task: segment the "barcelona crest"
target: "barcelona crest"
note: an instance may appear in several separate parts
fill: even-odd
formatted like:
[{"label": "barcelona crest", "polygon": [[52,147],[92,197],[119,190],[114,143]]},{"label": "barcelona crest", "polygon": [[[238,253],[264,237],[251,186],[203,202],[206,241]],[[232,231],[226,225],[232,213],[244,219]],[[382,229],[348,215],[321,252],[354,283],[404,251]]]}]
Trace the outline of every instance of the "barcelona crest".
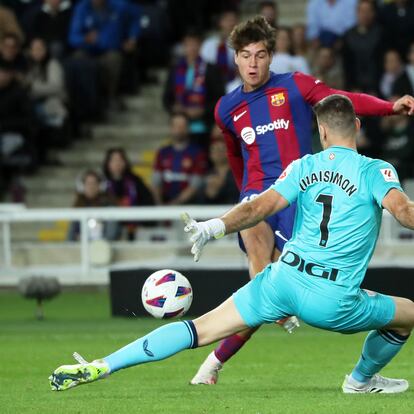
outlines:
[{"label": "barcelona crest", "polygon": [[274,106],[280,106],[284,104],[285,102],[285,97],[283,92],[271,96],[271,104]]}]

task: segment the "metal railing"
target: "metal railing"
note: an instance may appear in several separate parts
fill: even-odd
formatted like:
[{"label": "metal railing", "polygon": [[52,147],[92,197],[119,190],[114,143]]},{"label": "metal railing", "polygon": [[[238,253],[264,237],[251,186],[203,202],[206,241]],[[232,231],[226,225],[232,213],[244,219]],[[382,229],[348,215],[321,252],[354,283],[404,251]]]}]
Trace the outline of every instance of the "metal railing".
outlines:
[{"label": "metal railing", "polygon": [[160,207],[118,208],[114,207],[108,208],[62,208],[40,209],[26,209],[19,206],[15,208],[8,206],[5,208],[0,205],[0,222],[2,226],[3,261],[5,269],[12,269],[12,240],[11,223],[39,222],[50,222],[62,220],[80,222],[81,267],[82,274],[86,275],[90,269],[89,256],[88,222],[92,219],[100,221],[132,221],[136,222],[161,221],[170,221],[176,223],[177,235],[177,240],[183,240],[183,225],[178,225],[181,220],[181,214],[185,211],[192,217],[197,220],[204,220],[221,215],[232,207],[227,205],[209,206],[182,206]]},{"label": "metal railing", "polygon": [[[185,206],[157,207],[123,208],[75,208],[27,209],[21,206],[14,206],[0,205],[0,223],[2,227],[2,250],[3,262],[0,267],[6,270],[12,270],[12,233],[11,224],[16,223],[39,222],[50,222],[62,220],[71,221],[78,221],[80,225],[80,233],[81,269],[82,275],[87,275],[90,269],[88,227],[89,220],[93,219],[101,221],[133,221],[137,222],[160,221],[170,221],[175,223],[177,237],[176,241],[184,240],[183,227],[181,222],[181,215],[184,211],[189,213],[194,219],[203,220],[219,216],[232,207],[228,205],[208,206]],[[384,211],[381,234],[378,245],[388,246],[411,243],[414,245],[414,239],[401,240],[401,228],[389,213]]]}]

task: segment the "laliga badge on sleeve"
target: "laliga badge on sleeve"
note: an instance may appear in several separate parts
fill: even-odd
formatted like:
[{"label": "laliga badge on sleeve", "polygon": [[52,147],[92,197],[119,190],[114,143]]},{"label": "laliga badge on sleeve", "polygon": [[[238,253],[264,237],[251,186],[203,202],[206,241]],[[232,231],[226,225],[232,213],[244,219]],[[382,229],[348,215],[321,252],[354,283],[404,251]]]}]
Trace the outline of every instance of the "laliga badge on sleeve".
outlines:
[{"label": "laliga badge on sleeve", "polygon": [[399,182],[399,181],[396,175],[392,169],[388,168],[389,169],[380,169],[380,171],[383,177],[386,182]]}]

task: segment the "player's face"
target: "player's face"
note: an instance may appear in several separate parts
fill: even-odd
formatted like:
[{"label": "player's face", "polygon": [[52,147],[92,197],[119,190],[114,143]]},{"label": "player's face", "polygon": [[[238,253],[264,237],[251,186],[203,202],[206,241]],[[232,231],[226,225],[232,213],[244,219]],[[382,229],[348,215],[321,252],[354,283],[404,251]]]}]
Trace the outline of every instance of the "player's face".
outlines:
[{"label": "player's face", "polygon": [[272,56],[267,50],[263,42],[256,43],[252,43],[246,46],[235,54],[235,62],[238,67],[240,75],[243,81],[245,93],[258,88],[266,82],[269,78],[269,68]]}]

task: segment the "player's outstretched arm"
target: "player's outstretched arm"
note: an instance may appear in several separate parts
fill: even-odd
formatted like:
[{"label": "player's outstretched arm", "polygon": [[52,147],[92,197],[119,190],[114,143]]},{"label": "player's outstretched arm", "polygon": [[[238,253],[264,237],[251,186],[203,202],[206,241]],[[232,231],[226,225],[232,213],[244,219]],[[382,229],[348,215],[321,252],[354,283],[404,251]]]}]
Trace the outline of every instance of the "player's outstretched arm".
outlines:
[{"label": "player's outstretched arm", "polygon": [[273,189],[269,189],[254,199],[237,205],[220,218],[216,218],[203,222],[198,222],[190,218],[185,212],[182,216],[185,226],[184,231],[190,234],[190,241],[193,245],[191,251],[196,262],[199,260],[203,248],[208,241],[212,238],[220,238],[227,234],[237,232],[247,228],[252,227],[267,217],[288,206],[288,201]]},{"label": "player's outstretched arm", "polygon": [[285,198],[276,191],[272,189],[268,189],[257,197],[250,201],[243,203],[237,205],[224,215],[221,218],[225,226],[225,233],[228,234],[240,231],[254,226],[269,216],[287,207],[289,203]]},{"label": "player's outstretched arm", "polygon": [[349,92],[341,90],[337,90],[329,87],[319,80],[302,73],[296,72],[294,76],[295,81],[304,99],[312,105],[314,105],[324,98],[333,94],[339,94],[347,96],[352,101],[357,115],[366,116],[383,116],[397,114],[414,116],[414,96],[406,95],[393,102],[385,101],[374,96],[362,93]]},{"label": "player's outstretched arm", "polygon": [[382,202],[383,207],[387,209],[396,219],[401,225],[410,229],[414,230],[414,202],[410,200],[406,194],[396,189],[391,189],[388,193],[384,198]]}]

